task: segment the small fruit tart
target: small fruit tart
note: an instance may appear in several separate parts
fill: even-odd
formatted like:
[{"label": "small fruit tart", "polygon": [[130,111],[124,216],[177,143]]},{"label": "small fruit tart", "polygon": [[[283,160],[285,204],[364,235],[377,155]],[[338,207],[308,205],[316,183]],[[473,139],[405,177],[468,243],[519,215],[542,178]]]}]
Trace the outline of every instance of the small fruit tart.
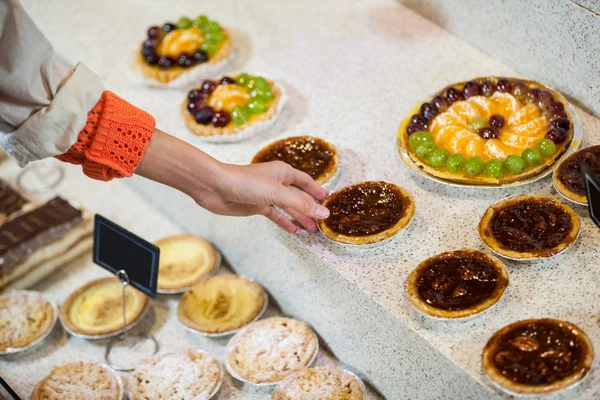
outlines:
[{"label": "small fruit tart", "polygon": [[568,148],[573,138],[573,118],[564,106],[569,103],[561,94],[536,82],[510,78],[485,77],[451,85],[439,92],[431,99],[415,107],[401,124],[398,134],[398,142],[401,153],[405,150],[411,161],[429,175],[452,182],[476,185],[499,185],[522,181],[533,177],[552,167]]},{"label": "small fruit tart", "polygon": [[200,87],[191,90],[182,105],[182,115],[188,128],[195,134],[209,140],[218,141],[224,137],[228,141],[235,141],[243,139],[268,127],[272,124],[285,103],[283,90],[273,82],[263,77],[242,73],[238,75],[225,76],[217,80],[205,80]]},{"label": "small fruit tart", "polygon": [[[232,43],[228,32],[220,26],[218,22],[209,20],[204,14],[193,20],[187,17],[181,17],[176,24],[168,22],[161,26],[153,26],[148,29],[148,36],[139,49],[135,58],[136,64],[143,76],[159,83],[166,84],[175,80],[184,74],[188,75],[192,71],[207,74],[213,74],[217,72],[219,67],[229,58],[232,52]],[[194,75],[195,79],[202,78]]]}]

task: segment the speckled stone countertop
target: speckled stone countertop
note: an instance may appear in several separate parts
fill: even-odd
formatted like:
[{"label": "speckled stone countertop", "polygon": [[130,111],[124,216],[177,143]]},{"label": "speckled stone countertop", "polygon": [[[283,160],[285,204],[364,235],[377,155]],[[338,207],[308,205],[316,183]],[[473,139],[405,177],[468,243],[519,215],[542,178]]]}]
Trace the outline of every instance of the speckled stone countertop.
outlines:
[{"label": "speckled stone countertop", "polygon": [[[238,272],[255,276],[275,295],[284,311],[313,324],[337,357],[361,370],[364,376],[388,399],[499,399],[481,372],[481,351],[488,338],[502,326],[523,318],[547,316],[566,319],[584,329],[598,348],[600,344],[600,273],[598,269],[600,232],[591,222],[583,208],[575,208],[582,218],[582,234],[578,243],[565,254],[549,261],[526,265],[507,262],[511,280],[507,295],[494,309],[470,321],[458,323],[435,322],[416,315],[407,300],[405,288],[407,275],[421,260],[439,252],[465,247],[483,249],[476,230],[480,217],[489,205],[505,197],[525,193],[556,195],[549,178],[520,188],[491,190],[454,188],[437,184],[415,175],[401,161],[396,150],[396,130],[405,113],[415,104],[449,83],[485,75],[517,75],[511,68],[483,54],[417,14],[392,1],[378,0],[341,1],[243,1],[168,2],[139,0],[72,3],[68,1],[38,2],[24,1],[41,28],[68,58],[83,61],[102,75],[108,88],[155,115],[159,126],[226,162],[247,163],[258,150],[276,138],[306,134],[317,135],[339,145],[343,166],[339,186],[367,179],[383,179],[398,183],[414,196],[418,212],[409,228],[388,245],[364,251],[352,251],[333,245],[318,234],[292,238],[259,217],[244,219],[217,217],[198,209],[191,199],[138,178],[129,182],[187,230],[208,237],[225,251]],[[289,97],[288,107],[271,131],[248,141],[232,145],[208,145],[188,133],[179,116],[179,107],[186,94],[181,90],[165,91],[131,87],[124,72],[127,58],[149,25],[186,14],[193,15],[206,13],[231,29],[239,47],[239,56],[232,68],[267,74],[286,87]],[[584,130],[584,145],[600,143],[600,121],[579,110]],[[591,399],[600,397],[600,373],[596,363],[578,398]]]}]

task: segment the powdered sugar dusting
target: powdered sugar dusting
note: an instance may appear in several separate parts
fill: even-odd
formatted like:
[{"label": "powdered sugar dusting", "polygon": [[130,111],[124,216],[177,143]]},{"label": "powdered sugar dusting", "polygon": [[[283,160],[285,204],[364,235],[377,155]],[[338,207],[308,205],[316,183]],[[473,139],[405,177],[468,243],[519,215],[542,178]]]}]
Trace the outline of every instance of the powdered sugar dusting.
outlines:
[{"label": "powdered sugar dusting", "polygon": [[37,292],[19,291],[0,298],[0,351],[4,351],[10,348],[20,348],[26,346],[44,334],[51,326],[55,313],[52,305],[44,296]]},{"label": "powdered sugar dusting", "polygon": [[278,386],[273,394],[273,400],[290,400],[294,399],[313,400],[363,400],[365,396],[361,383],[352,375],[336,368],[324,367],[319,367],[315,368],[308,368],[296,373],[285,380]]}]

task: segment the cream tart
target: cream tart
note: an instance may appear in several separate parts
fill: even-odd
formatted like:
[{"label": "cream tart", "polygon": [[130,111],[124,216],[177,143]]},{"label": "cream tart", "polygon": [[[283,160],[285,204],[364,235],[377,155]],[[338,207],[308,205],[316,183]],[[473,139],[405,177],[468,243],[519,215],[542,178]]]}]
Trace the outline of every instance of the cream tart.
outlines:
[{"label": "cream tart", "polygon": [[239,136],[243,133],[256,132],[265,128],[275,119],[284,102],[282,89],[272,81],[260,76],[252,76],[246,73],[242,73],[238,75],[226,76],[216,80],[206,80],[198,87],[193,89],[189,92],[186,100],[182,103],[181,114],[189,130],[196,135],[204,137],[216,137]]},{"label": "cream tart", "polygon": [[465,249],[463,250],[446,252],[427,259],[420,263],[410,275],[408,279],[408,293],[411,304],[421,313],[434,318],[455,319],[470,317],[487,310],[499,301],[509,283],[508,274],[503,264],[493,256],[479,251]]},{"label": "cream tart", "polygon": [[227,59],[232,51],[232,43],[228,31],[220,26],[218,22],[209,20],[206,16],[202,15],[193,20],[187,17],[181,17],[176,24],[168,22],[161,26],[153,26],[148,29],[146,40],[142,43],[136,58],[136,64],[146,78],[150,78],[161,83],[167,83],[172,81],[184,74],[207,65],[214,65]]},{"label": "cream tart", "polygon": [[577,203],[584,204],[588,203],[586,192],[585,178],[580,167],[581,162],[586,162],[596,174],[600,174],[600,145],[596,145],[581,149],[570,155],[560,162],[554,173],[553,180],[555,186],[558,192],[569,200]]},{"label": "cream tart", "polygon": [[282,161],[301,171],[305,172],[313,178],[317,183],[322,185],[330,182],[338,170],[339,166],[339,159],[337,149],[332,145],[324,140],[315,137],[307,136],[299,136],[284,139],[271,143],[254,156],[252,163],[261,163],[273,161]]},{"label": "cream tart", "polygon": [[185,290],[216,271],[219,266],[220,260],[220,256],[214,246],[204,239],[193,235],[179,235],[163,238],[154,243],[160,250],[159,271],[157,287],[160,292],[171,292]]},{"label": "cream tart", "polygon": [[314,368],[306,368],[288,377],[277,386],[271,397],[272,400],[362,400],[366,399],[366,394],[363,385],[355,376],[337,368],[325,367],[316,367]]},{"label": "cream tart", "polygon": [[483,351],[483,369],[493,382],[511,394],[524,395],[546,395],[573,386],[585,378],[591,368],[594,355],[592,344],[583,331],[574,325],[567,322],[554,319],[530,319],[516,322],[501,329],[490,338]]},{"label": "cream tart", "polygon": [[133,372],[130,381],[130,400],[168,399],[208,400],[216,393],[222,384],[223,376],[221,368],[216,359],[206,353],[193,349],[188,349],[184,352],[165,354],[142,360]]},{"label": "cream tart", "polygon": [[122,383],[115,375],[105,367],[95,362],[72,362],[62,366],[53,368],[50,374],[37,384],[31,396],[31,400],[81,400],[85,399],[104,400],[121,400],[123,393]]},{"label": "cream tart", "polygon": [[327,237],[335,241],[346,244],[361,245],[377,243],[392,237],[407,226],[414,216],[415,210],[415,204],[410,194],[403,189],[394,184],[380,181],[367,181],[343,188],[332,194],[324,200],[323,205],[329,209],[330,215],[327,219],[318,221],[318,227]]},{"label": "cream tart", "polygon": [[226,365],[230,373],[236,378],[255,384],[276,384],[288,376],[309,366],[314,359],[318,351],[318,341],[316,335],[303,323],[286,317],[272,317],[254,323],[245,328],[234,336],[227,345],[226,354]]},{"label": "cream tart", "polygon": [[[60,308],[60,316],[61,322],[70,333],[82,335],[88,338],[100,337],[122,331],[123,327],[122,294],[122,284],[116,277],[106,277],[89,282],[73,292],[69,296]],[[145,310],[149,299],[142,293],[129,285],[126,290],[126,325],[129,327],[141,317]]]},{"label": "cream tart", "polygon": [[482,184],[499,185],[526,180],[553,166],[569,147],[573,136],[573,118],[565,108],[568,102],[561,94],[537,82],[512,78],[485,77],[458,83],[446,87],[431,99],[415,107],[402,122],[398,134],[398,144],[401,152],[406,151],[412,163],[431,175],[448,181],[475,185]]},{"label": "cream tart", "polygon": [[519,260],[548,258],[564,251],[576,241],[580,230],[580,221],[578,216],[572,209],[562,202],[552,197],[525,195],[519,195],[499,202],[489,207],[480,222],[478,229],[481,238],[485,245],[497,254],[509,258]]},{"label": "cream tart", "polygon": [[57,317],[57,310],[47,297],[40,293],[31,291],[14,291],[0,296],[0,353],[9,352],[20,349],[26,348],[42,338],[52,329]]},{"label": "cream tart", "polygon": [[224,274],[211,277],[200,282],[181,297],[178,309],[178,317],[183,324],[195,331],[205,334],[215,334],[232,333],[258,318],[263,311],[267,301],[267,294],[261,286],[250,279],[231,274]]}]

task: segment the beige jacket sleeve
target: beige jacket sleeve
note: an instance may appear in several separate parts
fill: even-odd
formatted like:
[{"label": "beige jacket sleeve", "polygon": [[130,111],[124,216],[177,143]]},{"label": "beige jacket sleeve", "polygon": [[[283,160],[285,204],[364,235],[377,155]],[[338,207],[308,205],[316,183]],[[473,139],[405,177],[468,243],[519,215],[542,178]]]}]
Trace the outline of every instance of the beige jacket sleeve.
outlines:
[{"label": "beige jacket sleeve", "polygon": [[55,52],[52,46],[27,14],[18,0],[0,0],[0,146],[22,167],[26,166],[29,162],[65,153],[76,140],[78,134],[83,128],[87,120],[87,114],[100,99],[103,89],[101,79],[80,62],[72,70]]}]

